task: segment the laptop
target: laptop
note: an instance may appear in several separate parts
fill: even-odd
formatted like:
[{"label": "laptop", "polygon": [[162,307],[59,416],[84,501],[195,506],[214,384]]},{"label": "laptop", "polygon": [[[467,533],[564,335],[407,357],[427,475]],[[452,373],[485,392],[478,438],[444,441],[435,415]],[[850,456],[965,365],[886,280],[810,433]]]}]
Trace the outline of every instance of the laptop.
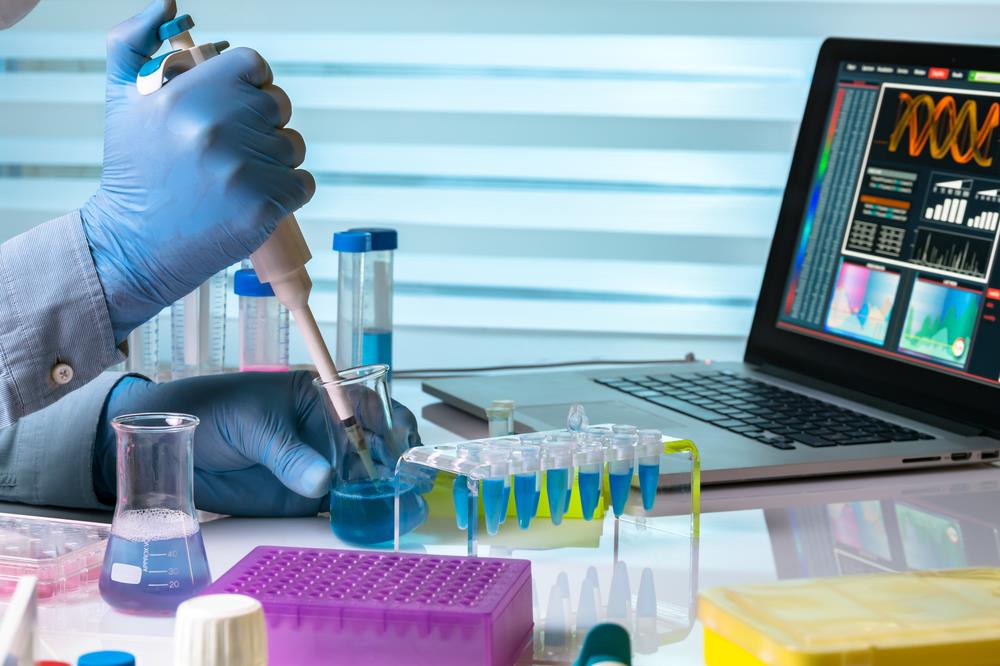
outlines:
[{"label": "laptop", "polygon": [[686,364],[443,379],[425,382],[424,391],[479,417],[494,398],[515,399],[518,430],[563,428],[570,403],[583,403],[592,422],[631,423],[695,441],[702,456],[702,482],[708,484],[990,462],[1000,457],[1000,270],[996,270],[1000,201],[1000,48],[839,39],[828,39],[820,49],[752,325],[742,363]]}]

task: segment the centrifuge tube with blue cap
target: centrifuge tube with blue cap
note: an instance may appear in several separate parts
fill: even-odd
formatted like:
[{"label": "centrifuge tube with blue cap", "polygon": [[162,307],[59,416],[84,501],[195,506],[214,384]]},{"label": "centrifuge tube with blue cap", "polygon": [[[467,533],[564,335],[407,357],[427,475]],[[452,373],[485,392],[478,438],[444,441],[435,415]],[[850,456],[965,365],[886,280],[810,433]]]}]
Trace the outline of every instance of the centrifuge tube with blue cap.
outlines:
[{"label": "centrifuge tube with blue cap", "polygon": [[509,484],[510,476],[511,449],[507,447],[490,445],[483,448],[481,452],[481,460],[488,465],[488,476],[482,480],[480,493],[482,498],[484,514],[487,531],[491,536],[498,533],[501,522],[501,517],[505,516],[506,510],[505,497],[509,500],[510,488]]},{"label": "centrifuge tube with blue cap", "polygon": [[577,471],[577,476],[580,499],[583,518],[588,521],[592,520],[601,497],[601,484],[604,468],[604,448],[600,437],[596,438],[587,433],[582,433],[578,438],[576,450],[574,454],[574,461]]},{"label": "centrifuge tube with blue cap", "polygon": [[282,372],[289,370],[289,320],[288,311],[277,299],[270,284],[260,282],[253,268],[244,268],[235,272],[233,282],[234,292],[239,298],[239,369],[243,372]]},{"label": "centrifuge tube with blue cap", "polygon": [[572,439],[568,440],[563,437],[546,440],[543,450],[547,496],[551,521],[555,525],[560,525],[568,507],[567,497],[571,491],[571,480],[573,476],[573,448]]},{"label": "centrifuge tube with blue cap", "polygon": [[661,431],[652,429],[637,430],[638,441],[636,448],[636,455],[640,490],[644,511],[651,511],[655,503],[660,470],[660,457],[663,450],[663,436]]},{"label": "centrifuge tube with blue cap", "polygon": [[380,228],[357,228],[336,233],[333,238],[333,249],[339,253],[336,362],[339,367],[352,367],[375,364],[392,365],[393,315],[393,255],[398,246],[398,236],[396,230]]},{"label": "centrifuge tube with blue cap", "polygon": [[[453,481],[452,495],[456,514],[456,523],[458,528],[463,530],[469,528],[470,504],[469,478],[464,475],[457,475]],[[480,462],[483,445],[478,442],[465,442],[458,445],[456,451],[457,461]]]},{"label": "centrifuge tube with blue cap", "polygon": [[540,498],[542,482],[541,459],[541,447],[536,444],[527,444],[523,443],[512,449],[511,470],[514,478],[513,483],[513,491],[518,524],[521,529],[527,529],[537,513]]},{"label": "centrifuge tube with blue cap", "polygon": [[616,517],[620,517],[624,512],[630,492],[631,481],[634,474],[634,461],[637,438],[634,427],[631,427],[631,432],[617,432],[618,426],[615,427],[607,453],[608,479],[613,511]]},{"label": "centrifuge tube with blue cap", "polygon": [[224,367],[225,351],[227,274],[225,270],[215,275],[180,300],[174,303],[171,308],[172,348],[171,374],[174,379],[221,373]]}]

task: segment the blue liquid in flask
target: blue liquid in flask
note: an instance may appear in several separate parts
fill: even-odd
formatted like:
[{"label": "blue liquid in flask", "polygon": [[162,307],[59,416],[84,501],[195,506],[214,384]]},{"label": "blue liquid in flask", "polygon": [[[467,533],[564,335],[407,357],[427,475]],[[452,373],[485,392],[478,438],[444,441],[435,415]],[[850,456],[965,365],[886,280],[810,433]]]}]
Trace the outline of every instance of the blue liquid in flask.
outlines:
[{"label": "blue liquid in flask", "polygon": [[609,484],[613,510],[616,516],[621,516],[624,512],[625,507],[629,496],[631,480],[632,480],[634,469],[630,466],[626,472],[614,473],[609,472]]},{"label": "blue liquid in flask", "polygon": [[101,596],[110,605],[119,611],[135,614],[172,614],[180,603],[194,595],[212,581],[199,525],[193,518],[184,512],[168,509],[143,509],[126,512],[116,515],[106,551],[99,586]]},{"label": "blue liquid in flask", "polygon": [[578,474],[578,481],[582,512],[585,520],[592,520],[597,506],[600,495],[600,482],[601,472],[585,472],[581,470]]},{"label": "blue liquid in flask", "polygon": [[[345,482],[332,489],[330,503],[330,517],[331,529],[337,537],[346,542],[360,544],[375,544],[392,540],[394,536],[394,515],[395,483],[392,479]],[[400,493],[400,535],[408,533],[424,522],[427,516],[427,504],[413,484],[403,482]]]},{"label": "blue liquid in flask", "polygon": [[526,530],[529,526],[532,518],[536,515],[540,496],[540,492],[537,487],[536,473],[515,474],[514,481],[514,495],[519,527]]},{"label": "blue liquid in flask", "polygon": [[565,499],[569,481],[569,470],[565,468],[560,469],[552,469],[546,471],[547,494],[552,524],[560,525],[566,510],[566,504]]},{"label": "blue liquid in flask", "polygon": [[638,475],[643,505],[644,510],[649,511],[653,508],[655,502],[659,477],[659,464],[652,465],[648,464],[638,464]]},{"label": "blue liquid in flask", "polygon": [[481,493],[485,517],[486,527],[489,534],[494,535],[498,532],[501,520],[501,510],[504,506],[504,483],[503,479],[483,479],[481,486]]}]

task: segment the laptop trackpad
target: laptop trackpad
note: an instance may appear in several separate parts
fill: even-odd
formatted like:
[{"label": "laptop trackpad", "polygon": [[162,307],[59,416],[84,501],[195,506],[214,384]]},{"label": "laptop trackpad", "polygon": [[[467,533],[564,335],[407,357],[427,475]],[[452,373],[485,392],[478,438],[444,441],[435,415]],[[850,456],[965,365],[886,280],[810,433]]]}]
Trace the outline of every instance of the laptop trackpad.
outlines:
[{"label": "laptop trackpad", "polygon": [[[669,431],[672,426],[684,427],[677,422],[666,419],[662,414],[644,410],[616,401],[580,402],[584,407],[591,424],[610,423],[627,423],[643,428],[656,428]],[[572,403],[562,403],[547,405],[537,405],[517,408],[516,412],[518,417],[524,416],[542,423],[537,429],[553,429],[564,428],[568,411]]]}]

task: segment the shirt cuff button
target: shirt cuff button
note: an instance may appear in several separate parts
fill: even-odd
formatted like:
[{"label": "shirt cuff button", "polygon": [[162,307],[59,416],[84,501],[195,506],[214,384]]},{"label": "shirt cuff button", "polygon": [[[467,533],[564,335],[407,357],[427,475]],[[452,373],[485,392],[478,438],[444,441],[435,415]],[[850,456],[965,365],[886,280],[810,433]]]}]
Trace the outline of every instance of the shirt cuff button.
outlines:
[{"label": "shirt cuff button", "polygon": [[51,369],[51,377],[54,382],[59,385],[65,385],[72,381],[74,374],[73,368],[68,363],[58,363]]}]

